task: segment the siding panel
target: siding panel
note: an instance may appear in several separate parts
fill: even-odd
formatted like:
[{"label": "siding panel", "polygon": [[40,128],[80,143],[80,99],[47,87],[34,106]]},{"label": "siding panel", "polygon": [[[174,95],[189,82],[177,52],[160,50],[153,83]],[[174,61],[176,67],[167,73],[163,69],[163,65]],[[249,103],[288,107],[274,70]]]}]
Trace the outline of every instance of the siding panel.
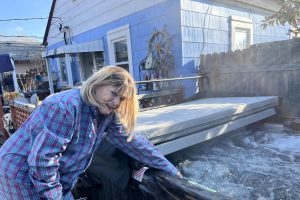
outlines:
[{"label": "siding panel", "polygon": [[[54,12],[54,17],[60,17],[63,21],[63,25],[68,26],[72,28],[72,35],[77,35],[83,33],[84,31],[91,30],[102,25],[112,22],[126,16],[145,9],[163,2],[167,0],[153,0],[149,1],[131,0],[98,0],[100,1],[88,0],[73,1],[67,0],[58,0]],[[51,26],[50,28],[48,41],[49,45],[54,44],[62,40],[62,37],[58,38],[50,38],[57,36],[59,32],[56,26]],[[156,11],[150,11],[150,15],[146,14],[144,15],[146,16],[152,15]],[[135,18],[137,19],[145,20],[143,18]],[[54,20],[57,25],[58,21]]]}]

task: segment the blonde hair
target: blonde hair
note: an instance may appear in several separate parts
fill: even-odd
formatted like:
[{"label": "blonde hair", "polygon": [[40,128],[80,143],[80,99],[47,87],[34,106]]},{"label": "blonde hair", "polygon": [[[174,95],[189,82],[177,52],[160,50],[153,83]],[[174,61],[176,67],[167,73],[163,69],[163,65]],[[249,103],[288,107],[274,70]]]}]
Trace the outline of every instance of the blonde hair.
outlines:
[{"label": "blonde hair", "polygon": [[136,92],[136,87],[133,79],[131,75],[124,69],[120,67],[116,66],[106,66],[101,69],[95,73],[89,78],[85,81],[81,88],[80,92],[83,99],[86,103],[93,106],[99,107],[101,106],[95,98],[95,89],[99,86],[110,84],[118,88],[117,93],[123,97],[125,97],[116,110],[120,121],[125,128],[128,135],[127,141],[131,141],[133,135],[133,131],[136,121],[138,113],[139,106],[137,97]]}]

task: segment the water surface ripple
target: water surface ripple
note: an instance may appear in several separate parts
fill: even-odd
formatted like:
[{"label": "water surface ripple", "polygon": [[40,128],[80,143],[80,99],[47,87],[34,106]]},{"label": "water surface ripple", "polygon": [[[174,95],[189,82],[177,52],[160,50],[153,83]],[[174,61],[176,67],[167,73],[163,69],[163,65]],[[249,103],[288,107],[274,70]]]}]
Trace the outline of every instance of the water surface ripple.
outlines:
[{"label": "water surface ripple", "polygon": [[176,162],[184,176],[195,180],[201,184],[210,187],[227,196],[237,199],[245,199],[272,200],[276,199],[293,200],[300,199],[300,134],[289,130],[278,131],[274,129],[260,127],[250,131],[241,131],[226,135],[211,142],[202,143],[193,147],[187,149],[176,154],[174,162]]}]

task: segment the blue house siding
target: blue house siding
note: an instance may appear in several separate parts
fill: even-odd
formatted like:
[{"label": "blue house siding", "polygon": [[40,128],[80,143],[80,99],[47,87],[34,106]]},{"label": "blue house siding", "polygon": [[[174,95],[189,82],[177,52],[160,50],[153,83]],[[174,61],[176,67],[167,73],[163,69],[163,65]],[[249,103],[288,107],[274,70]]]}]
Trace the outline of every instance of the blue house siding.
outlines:
[{"label": "blue house siding", "polygon": [[183,51],[182,57],[194,57],[196,60],[201,53],[205,54],[210,53],[228,51],[230,48],[230,16],[238,16],[252,19],[254,27],[253,43],[259,43],[266,42],[289,39],[287,34],[289,27],[280,27],[282,26],[269,27],[265,30],[260,27],[261,22],[265,17],[252,11],[224,4],[212,3],[211,1],[199,0],[194,0],[192,1],[182,1],[181,14],[182,47]]},{"label": "blue house siding", "polygon": [[[260,27],[261,22],[265,17],[251,10],[221,3],[217,3],[211,0],[167,0],[163,2],[135,13],[75,36],[71,39],[75,43],[79,43],[102,39],[104,47],[105,64],[109,64],[107,41],[107,32],[114,29],[129,23],[131,38],[133,73],[135,80],[139,80],[139,64],[148,54],[148,42],[155,30],[162,30],[165,26],[172,39],[172,51],[175,61],[175,77],[183,76],[193,76],[197,71],[197,67],[200,62],[199,55],[218,52],[225,52],[231,50],[231,28],[230,17],[234,16],[247,18],[252,20],[253,24],[253,44],[258,43],[289,39],[287,32],[289,27],[269,27],[265,30]],[[183,85],[185,89],[185,97],[189,97],[195,94],[197,88],[195,81],[184,81]],[[47,48],[54,49],[64,45],[64,43],[60,42]]]},{"label": "blue house siding", "polygon": [[[75,43],[80,43],[100,39],[102,39],[104,46],[105,64],[109,64],[108,50],[107,43],[107,32],[113,29],[117,28],[126,24],[129,24],[131,37],[131,43],[133,64],[134,76],[135,80],[139,80],[139,65],[142,60],[148,55],[148,42],[155,30],[161,30],[165,27],[167,32],[169,33],[172,39],[172,52],[174,56],[175,60],[175,66],[181,65],[181,57],[176,55],[181,55],[181,44],[180,23],[180,1],[168,0],[164,2],[148,8],[130,15],[123,18],[104,25],[75,36],[71,39]],[[54,45],[49,46],[48,49],[54,49],[64,45],[65,43],[61,42]]]},{"label": "blue house siding", "polygon": [[[289,39],[289,37],[286,33],[288,32],[288,27],[269,27],[265,30],[260,27],[261,22],[264,18],[264,16],[250,10],[232,6],[231,5],[221,4],[206,0],[182,0],[180,9],[181,19],[182,49],[182,68],[177,70],[181,72],[181,76],[188,76],[195,75],[196,71],[196,65],[200,62],[199,57],[201,54],[205,54],[219,52],[225,52],[231,49],[231,39],[230,16],[236,16],[253,19],[253,44],[258,43],[282,40]],[[187,81],[185,86],[187,87],[185,96],[192,96],[195,92],[195,81]]]}]

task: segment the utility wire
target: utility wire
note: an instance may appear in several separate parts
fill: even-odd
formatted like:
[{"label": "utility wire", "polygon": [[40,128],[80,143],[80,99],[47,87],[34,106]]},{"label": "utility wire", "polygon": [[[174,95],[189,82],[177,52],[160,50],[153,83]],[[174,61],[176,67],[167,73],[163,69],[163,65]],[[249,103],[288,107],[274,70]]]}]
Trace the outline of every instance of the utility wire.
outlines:
[{"label": "utility wire", "polygon": [[[14,35],[1,35],[0,33],[0,37],[5,37],[9,38],[10,37],[25,38],[35,38],[42,39],[45,37],[37,36],[28,36]],[[47,37],[50,38],[62,38],[60,37]]]},{"label": "utility wire", "polygon": [[0,37],[14,37],[21,38],[25,37],[28,38],[26,37],[31,38],[29,37],[33,38],[36,38],[43,39],[43,37],[37,36],[26,36],[14,35],[16,36],[10,35],[0,35]]},{"label": "utility wire", "polygon": [[[0,22],[18,21],[22,21],[37,20],[50,19],[47,17],[33,17],[29,18],[16,18],[4,19],[0,19]],[[18,38],[33,38],[44,39],[44,37],[38,36],[29,36],[13,35],[1,35],[0,33],[0,37],[13,38],[13,37]],[[62,26],[63,22],[61,18],[59,17],[54,17],[53,15],[52,19],[56,19],[60,21],[60,22],[57,21],[50,24],[53,25],[54,25],[61,31]],[[62,38],[60,37],[49,37],[49,36],[46,38]],[[59,26],[55,24],[55,23],[59,23]],[[60,34],[59,32],[58,36]]]},{"label": "utility wire", "polygon": [[[4,19],[0,19],[0,22],[17,21],[24,21],[33,20],[37,20],[50,19],[47,17],[33,17],[31,18],[16,18]],[[59,17],[53,17],[51,18],[58,19],[62,22],[62,19]]]},{"label": "utility wire", "polygon": [[39,18],[41,17],[37,18],[19,18],[5,19],[0,19],[0,22],[13,21],[22,21],[31,20],[35,20],[48,19],[48,16],[47,18],[43,17]]}]

